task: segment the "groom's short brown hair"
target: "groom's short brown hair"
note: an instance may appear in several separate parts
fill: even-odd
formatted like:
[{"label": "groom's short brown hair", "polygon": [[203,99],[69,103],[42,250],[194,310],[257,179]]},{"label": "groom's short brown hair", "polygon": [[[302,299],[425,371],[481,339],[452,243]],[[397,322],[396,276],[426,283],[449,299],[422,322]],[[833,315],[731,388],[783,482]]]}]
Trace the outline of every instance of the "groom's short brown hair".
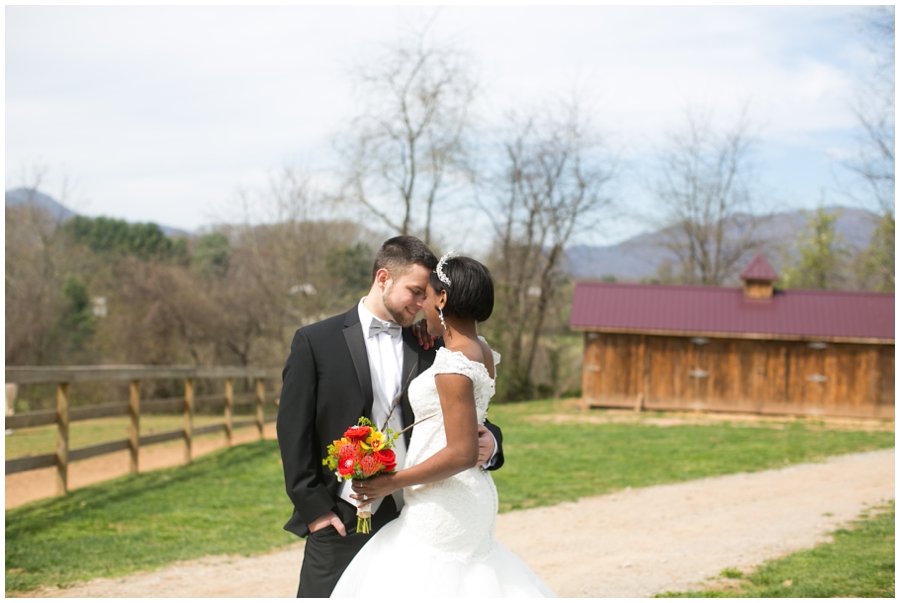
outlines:
[{"label": "groom's short brown hair", "polygon": [[390,239],[385,242],[376,254],[372,272],[373,282],[378,271],[383,268],[389,272],[392,278],[398,278],[416,264],[422,265],[429,270],[433,271],[437,264],[437,258],[433,253],[422,241],[415,237],[406,235],[401,235]]}]

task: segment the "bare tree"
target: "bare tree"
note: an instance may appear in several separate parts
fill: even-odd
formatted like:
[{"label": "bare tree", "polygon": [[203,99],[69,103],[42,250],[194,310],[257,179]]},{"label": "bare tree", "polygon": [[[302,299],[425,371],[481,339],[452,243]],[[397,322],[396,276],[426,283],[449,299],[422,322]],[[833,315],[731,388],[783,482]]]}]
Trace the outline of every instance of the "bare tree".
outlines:
[{"label": "bare tree", "polygon": [[895,252],[895,7],[891,6],[865,7],[861,20],[862,32],[875,59],[875,68],[860,88],[852,108],[860,126],[858,156],[844,162],[844,166],[861,179],[869,193],[867,205],[876,204],[881,214],[869,246],[859,254],[856,263],[858,282],[864,288],[886,291],[894,291]]},{"label": "bare tree", "polygon": [[428,27],[375,57],[371,62],[356,69],[355,78],[365,108],[351,123],[348,137],[340,146],[345,168],[341,198],[360,205],[391,230],[403,234],[421,233],[427,245],[431,242],[434,213],[466,155],[465,135],[470,123],[469,111],[476,89],[469,58],[454,48],[432,45],[427,41]]},{"label": "bare tree", "polygon": [[895,126],[894,122],[895,104],[895,10],[893,6],[866,7],[861,20],[861,29],[875,60],[874,70],[859,89],[852,109],[860,125],[859,146],[859,156],[844,162],[845,166],[861,178],[883,214],[894,216],[895,194]]},{"label": "bare tree", "polygon": [[[236,247],[246,248],[250,255],[242,258],[242,274],[244,279],[254,278],[256,292],[281,301],[279,322],[286,353],[295,328],[341,310],[346,301],[335,281],[340,279],[329,271],[328,264],[333,253],[360,245],[364,246],[382,239],[360,224],[329,216],[324,197],[313,185],[312,177],[302,169],[285,168],[280,172],[271,176],[269,189],[256,194],[244,193],[240,196],[244,213],[243,224],[228,231]],[[368,269],[371,270],[371,257],[367,257]]]},{"label": "bare tree", "polygon": [[[63,292],[66,276],[80,260],[79,254],[73,254],[63,237],[58,236],[58,229],[63,220],[63,213],[41,205],[42,189],[47,184],[48,167],[38,165],[22,170],[21,177],[23,184],[16,192],[25,193],[21,203],[6,208],[5,247],[5,310],[6,324],[5,350],[6,364],[41,364],[61,360],[58,323],[66,305]],[[61,203],[68,203],[70,191],[65,177],[58,195]]]},{"label": "bare tree", "polygon": [[895,220],[892,214],[884,213],[873,232],[869,247],[859,252],[855,259],[855,271],[858,286],[863,289],[885,292],[893,292],[895,288]]},{"label": "bare tree", "polygon": [[661,204],[667,226],[664,231],[667,236],[666,246],[679,259],[682,282],[719,286],[732,276],[736,267],[748,253],[760,247],[762,243],[757,229],[765,218],[754,215],[749,153],[755,141],[745,110],[731,129],[717,131],[712,127],[710,114],[691,110],[687,112],[685,128],[669,135],[668,146],[659,153],[659,175],[654,191]]},{"label": "bare tree", "polygon": [[549,309],[567,281],[562,266],[564,248],[576,232],[593,228],[602,211],[612,203],[607,191],[616,166],[597,132],[574,103],[546,113],[513,118],[503,144],[503,171],[496,177],[495,202],[484,207],[494,229],[495,239],[493,270],[497,285],[498,304],[492,321],[495,334],[507,356],[507,398],[522,399],[534,395],[533,370]]}]

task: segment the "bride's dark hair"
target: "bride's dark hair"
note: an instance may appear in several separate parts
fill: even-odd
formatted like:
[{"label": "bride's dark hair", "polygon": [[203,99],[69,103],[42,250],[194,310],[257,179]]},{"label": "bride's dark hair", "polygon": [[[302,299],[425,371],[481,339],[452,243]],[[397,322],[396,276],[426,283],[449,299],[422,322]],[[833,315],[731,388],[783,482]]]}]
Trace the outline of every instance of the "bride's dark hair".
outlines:
[{"label": "bride's dark hair", "polygon": [[460,318],[471,318],[478,322],[484,322],[491,316],[494,302],[494,290],[493,279],[487,267],[472,258],[464,257],[453,257],[445,261],[442,266],[442,270],[451,283],[450,287],[443,283],[435,272],[431,272],[430,283],[433,289],[438,292],[445,290],[447,294],[447,300],[442,313]]}]

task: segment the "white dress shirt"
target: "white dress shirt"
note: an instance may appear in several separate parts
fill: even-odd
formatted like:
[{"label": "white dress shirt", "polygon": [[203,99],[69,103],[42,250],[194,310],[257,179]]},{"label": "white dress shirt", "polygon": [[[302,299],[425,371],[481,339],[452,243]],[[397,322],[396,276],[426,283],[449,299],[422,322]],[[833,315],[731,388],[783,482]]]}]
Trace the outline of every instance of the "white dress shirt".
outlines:
[{"label": "white dress shirt", "polygon": [[[386,325],[391,324],[376,317],[364,306],[364,297],[357,306],[366,347],[372,381],[373,392],[372,421],[379,430],[387,418],[394,400],[401,389],[401,377],[403,361],[403,351],[402,332],[393,337],[387,332],[381,332],[369,337],[369,327],[373,320]],[[403,435],[395,440],[394,449],[398,469],[403,469],[405,465],[406,444]],[[398,406],[390,416],[387,427],[398,433],[404,428],[402,411]],[[358,502],[348,496],[353,492],[350,480],[343,482],[340,497],[356,506]],[[402,490],[397,490],[392,495],[399,510],[403,504]],[[383,499],[369,501],[373,515],[377,510]]]},{"label": "white dress shirt", "polygon": [[380,427],[384,418],[390,410],[390,405],[401,388],[401,376],[403,360],[403,350],[402,333],[393,338],[388,332],[382,332],[372,337],[368,336],[370,323],[375,319],[383,324],[395,324],[395,323],[383,321],[376,317],[365,307],[363,297],[358,306],[358,310],[373,379],[373,386],[377,383],[384,394],[387,405],[380,417],[376,418],[383,409],[373,407],[373,421]]}]

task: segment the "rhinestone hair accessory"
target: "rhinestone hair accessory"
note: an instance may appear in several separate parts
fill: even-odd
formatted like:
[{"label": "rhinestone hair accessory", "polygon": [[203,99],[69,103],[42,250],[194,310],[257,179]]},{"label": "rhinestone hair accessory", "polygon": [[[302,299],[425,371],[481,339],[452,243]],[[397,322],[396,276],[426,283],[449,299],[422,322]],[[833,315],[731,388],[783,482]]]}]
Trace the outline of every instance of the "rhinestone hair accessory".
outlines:
[{"label": "rhinestone hair accessory", "polygon": [[457,256],[452,248],[444,255],[440,259],[435,269],[436,274],[441,282],[448,287],[451,286],[451,281],[444,272],[443,269],[444,263],[448,260]]}]

